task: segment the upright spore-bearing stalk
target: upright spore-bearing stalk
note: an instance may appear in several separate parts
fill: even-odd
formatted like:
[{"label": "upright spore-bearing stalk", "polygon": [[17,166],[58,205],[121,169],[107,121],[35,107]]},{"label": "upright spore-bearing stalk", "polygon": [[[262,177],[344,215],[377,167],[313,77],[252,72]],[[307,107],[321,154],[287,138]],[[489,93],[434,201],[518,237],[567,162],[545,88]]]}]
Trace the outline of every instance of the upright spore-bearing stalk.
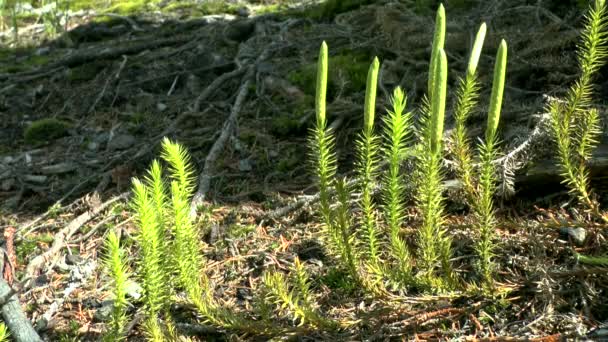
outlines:
[{"label": "upright spore-bearing stalk", "polygon": [[312,129],[309,143],[310,157],[313,162],[314,174],[316,176],[319,189],[319,201],[321,214],[325,229],[330,237],[330,242],[334,245],[331,231],[333,224],[331,204],[331,189],[333,185],[337,166],[337,160],[335,152],[335,140],[331,131],[327,128],[326,111],[326,98],[328,63],[328,50],[327,45],[324,41],[321,46],[318,59],[317,72],[316,95],[315,100],[316,118],[315,125]]},{"label": "upright spore-bearing stalk", "polygon": [[441,169],[442,147],[443,124],[445,113],[445,107],[447,83],[447,59],[444,50],[439,48],[435,69],[433,95],[431,99],[431,110],[430,117],[423,122],[423,133],[422,150],[419,156],[418,188],[416,197],[418,206],[422,215],[422,225],[418,232],[418,243],[420,250],[420,271],[426,284],[432,286],[442,286],[436,282],[435,273],[437,263],[441,262],[443,274],[451,278],[452,272],[449,262],[451,246],[451,240],[442,226],[444,220],[443,216],[444,208],[442,193],[442,173]]},{"label": "upright spore-bearing stalk", "polygon": [[478,30],[465,77],[460,79],[457,94],[457,103],[454,111],[455,127],[452,137],[451,151],[455,158],[457,175],[463,184],[468,204],[472,206],[476,195],[474,176],[474,164],[467,130],[466,123],[473,109],[476,105],[479,94],[479,87],[476,70],[486,33],[486,26],[484,22]]},{"label": "upright spore-bearing stalk", "polygon": [[379,231],[376,218],[375,207],[372,196],[374,184],[377,176],[379,141],[374,132],[374,127],[375,105],[377,81],[379,66],[379,62],[376,57],[370,67],[368,74],[365,100],[364,123],[363,129],[356,143],[357,149],[357,164],[356,169],[359,180],[359,185],[361,192],[361,200],[359,204],[362,212],[362,220],[361,225],[364,231],[360,235],[363,241],[367,242],[366,255],[371,266],[376,266],[379,262]]},{"label": "upright spore-bearing stalk", "polygon": [[475,248],[479,258],[479,268],[482,279],[487,287],[493,287],[493,266],[492,262],[495,246],[493,241],[496,227],[496,220],[494,212],[493,197],[496,191],[496,166],[494,162],[498,155],[497,130],[500,117],[505,80],[507,57],[507,47],[506,42],[502,40],[497,53],[487,124],[485,142],[479,144],[478,148],[480,157],[479,188],[474,206],[480,235],[476,243]]}]

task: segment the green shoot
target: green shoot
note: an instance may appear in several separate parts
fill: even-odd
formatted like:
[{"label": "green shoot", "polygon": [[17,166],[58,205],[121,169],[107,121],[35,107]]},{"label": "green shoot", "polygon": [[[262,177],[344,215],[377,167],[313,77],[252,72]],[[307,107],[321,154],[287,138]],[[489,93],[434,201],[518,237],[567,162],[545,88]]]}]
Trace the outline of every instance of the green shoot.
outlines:
[{"label": "green shoot", "polygon": [[379,143],[378,138],[374,133],[375,106],[377,82],[379,67],[379,62],[376,57],[369,68],[365,99],[364,122],[363,130],[356,143],[357,149],[357,164],[356,168],[359,179],[359,185],[361,192],[361,200],[359,204],[362,212],[362,240],[367,243],[367,248],[366,255],[371,266],[377,266],[379,262],[379,234],[372,195],[378,167],[378,158],[377,153],[379,149]]},{"label": "green shoot", "polygon": [[0,342],[8,342],[9,340],[10,334],[7,327],[4,323],[0,323]]},{"label": "green shoot", "polygon": [[335,184],[336,188],[338,206],[335,213],[335,224],[332,224],[332,228],[331,235],[341,260],[346,266],[352,278],[359,282],[360,282],[357,265],[358,265],[358,254],[353,249],[355,238],[351,228],[352,224],[351,217],[349,211],[350,191],[348,190],[346,181],[342,179],[338,179]]},{"label": "green shoot", "polygon": [[457,101],[454,113],[455,123],[455,127],[452,139],[452,147],[451,151],[455,158],[457,175],[462,182],[469,205],[474,204],[476,195],[476,186],[474,182],[474,169],[473,160],[466,123],[473,109],[477,105],[477,101],[479,94],[479,88],[476,70],[486,33],[486,26],[484,22],[480,27],[475,40],[471,54],[465,78],[459,79],[459,87],[457,93]]},{"label": "green shoot", "polygon": [[446,27],[446,19],[445,10],[443,4],[440,4],[436,14],[435,27],[431,53],[431,58],[429,67],[428,88],[428,98],[431,99],[433,98],[433,92],[435,88],[435,76],[437,75],[436,66],[437,59],[439,50],[444,48]]},{"label": "green shoot", "polygon": [[553,138],[557,145],[558,161],[565,184],[569,187],[571,194],[576,196],[580,203],[592,211],[595,215],[608,220],[599,213],[599,209],[589,186],[589,170],[587,164],[593,150],[596,146],[599,132],[599,116],[595,110],[590,108],[593,83],[593,78],[599,69],[605,62],[608,51],[606,44],[608,40],[606,29],[608,25],[606,18],[606,3],[602,0],[596,0],[585,17],[585,23],[582,35],[582,41],[578,46],[578,62],[581,73],[578,79],[571,87],[566,97],[565,103],[559,103],[555,101],[549,104],[550,120]]},{"label": "green shoot", "polygon": [[144,302],[146,306],[146,313],[148,319],[155,321],[160,310],[164,302],[167,291],[165,287],[167,284],[164,278],[161,256],[164,239],[158,223],[156,220],[157,217],[149,189],[139,179],[133,179],[133,190],[134,196],[132,201],[132,205],[136,213],[137,222],[139,227],[139,231],[137,235],[137,241],[140,248],[140,256],[139,271],[144,292]]},{"label": "green shoot", "polygon": [[[127,323],[127,306],[126,291],[129,275],[125,255],[125,251],[121,248],[119,238],[113,230],[108,236],[105,244],[106,254],[103,261],[112,281],[112,296],[114,300],[110,319],[109,328],[104,337],[104,341],[119,341],[125,339],[124,333],[124,329]],[[2,329],[0,329],[0,336],[3,336]],[[4,340],[0,337],[0,341]],[[1,326],[5,329],[7,327]]]},{"label": "green shoot", "polygon": [[475,249],[479,258],[479,265],[480,273],[485,284],[491,288],[493,281],[493,268],[492,259],[494,255],[494,238],[496,226],[496,220],[493,205],[493,196],[496,190],[496,167],[494,163],[498,153],[498,146],[496,134],[500,115],[506,71],[507,51],[506,41],[502,40],[497,53],[491,97],[490,102],[486,132],[486,140],[478,146],[480,157],[479,186],[478,194],[474,208],[476,215],[479,232],[480,235],[476,243]]},{"label": "green shoot", "polygon": [[442,226],[444,208],[442,192],[442,173],[441,169],[443,122],[444,121],[447,83],[447,60],[444,50],[440,48],[437,53],[434,81],[433,95],[431,99],[431,109],[430,118],[423,120],[423,137],[422,146],[423,150],[419,155],[419,178],[417,182],[418,187],[416,197],[417,203],[422,215],[422,225],[418,231],[418,243],[420,250],[420,270],[424,284],[432,285],[436,283],[435,271],[437,263],[441,262],[442,270],[447,279],[452,277],[452,272],[449,261],[451,253],[451,240]]},{"label": "green shoot", "polygon": [[412,278],[412,260],[406,243],[400,236],[401,225],[405,217],[404,192],[404,180],[400,170],[401,156],[406,153],[406,144],[412,130],[412,116],[411,112],[403,113],[406,107],[407,99],[401,88],[397,87],[394,91],[391,101],[392,108],[384,118],[384,157],[388,162],[388,168],[383,183],[383,190],[384,210],[389,234],[390,250],[396,264],[393,276],[400,284],[405,284]]},{"label": "green shoot", "polygon": [[271,271],[264,274],[263,281],[267,291],[268,299],[290,315],[302,325],[307,324],[316,328],[320,327],[329,328],[335,324],[331,321],[320,316],[313,307],[313,301],[311,296],[309,280],[305,270],[298,258],[296,258],[292,272],[294,279],[295,286],[290,289],[289,283],[287,278],[284,274],[277,271]]},{"label": "green shoot", "polygon": [[320,49],[318,61],[316,96],[316,124],[311,133],[312,137],[309,143],[311,158],[314,163],[314,173],[318,180],[320,209],[323,222],[326,230],[333,226],[331,203],[331,188],[333,184],[336,172],[337,162],[335,151],[335,142],[334,137],[327,127],[326,112],[326,97],[328,62],[328,51],[326,43],[323,42]]}]

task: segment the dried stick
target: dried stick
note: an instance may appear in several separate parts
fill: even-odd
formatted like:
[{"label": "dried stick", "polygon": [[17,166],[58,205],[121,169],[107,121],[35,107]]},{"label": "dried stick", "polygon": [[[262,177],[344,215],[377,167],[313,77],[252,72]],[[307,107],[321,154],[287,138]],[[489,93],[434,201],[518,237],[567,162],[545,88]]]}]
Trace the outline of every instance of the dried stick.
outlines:
[{"label": "dried stick", "polygon": [[[48,250],[32,259],[27,266],[25,273],[27,278],[33,279],[39,272],[45,263],[49,260],[55,259],[60,250],[64,247],[68,239],[79,230],[82,226],[95,217],[112,204],[120,200],[126,199],[130,192],[125,192],[121,194],[80,215],[73,220],[65,227],[56,234],[55,233],[53,244]],[[34,282],[30,281],[23,287],[28,288]]]},{"label": "dried stick", "polygon": [[200,110],[200,106],[201,102],[205,101],[215,91],[224,83],[229,79],[240,75],[245,72],[246,68],[239,68],[232,71],[223,74],[217,78],[210,84],[206,87],[204,91],[196,98],[192,107],[192,112],[197,112]]},{"label": "dried stick", "polygon": [[209,191],[211,178],[213,172],[215,162],[224,148],[236,124],[237,118],[247,94],[250,85],[254,76],[255,69],[253,66],[249,66],[243,82],[240,88],[230,114],[223,127],[220,135],[213,145],[206,158],[203,169],[199,177],[199,183],[198,188],[192,199],[191,206],[191,214],[192,216],[196,215],[196,208],[204,202],[207,192]]},{"label": "dried stick", "polygon": [[15,292],[4,280],[0,278],[0,304],[2,307],[1,311],[3,320],[6,324],[10,332],[12,339],[18,342],[37,342],[42,340],[34,329],[32,325],[23,312],[19,301]]}]

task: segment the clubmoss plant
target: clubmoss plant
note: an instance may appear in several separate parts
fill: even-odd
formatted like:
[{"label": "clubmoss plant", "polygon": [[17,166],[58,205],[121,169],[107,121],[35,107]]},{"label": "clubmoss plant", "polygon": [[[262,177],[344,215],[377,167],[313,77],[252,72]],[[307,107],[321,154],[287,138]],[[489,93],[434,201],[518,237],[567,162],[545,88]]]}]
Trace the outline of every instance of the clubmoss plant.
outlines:
[{"label": "clubmoss plant", "polygon": [[496,220],[494,212],[493,197],[496,192],[497,178],[496,180],[497,169],[493,161],[497,159],[498,151],[498,140],[496,134],[499,121],[505,80],[507,56],[507,43],[502,40],[497,53],[494,71],[493,86],[490,101],[485,141],[479,144],[478,148],[480,157],[479,188],[474,208],[476,215],[476,219],[480,236],[476,242],[475,249],[479,258],[479,264],[480,274],[486,287],[492,287],[494,267],[492,263],[495,246],[494,238],[496,226]]},{"label": "clubmoss plant", "polygon": [[576,196],[579,202],[590,210],[596,215],[608,221],[606,217],[601,215],[596,201],[591,191],[589,183],[589,169],[587,165],[597,144],[598,136],[600,132],[598,111],[591,107],[591,101],[593,82],[593,78],[605,61],[608,54],[608,48],[606,44],[608,40],[606,29],[608,25],[606,14],[607,8],[604,0],[596,0],[590,7],[589,11],[585,18],[584,28],[582,32],[582,39],[578,46],[578,63],[581,73],[577,81],[572,85],[567,94],[564,102],[553,101],[548,105],[552,136],[557,146],[557,157],[562,176],[572,195]]},{"label": "clubmoss plant", "polygon": [[376,57],[369,68],[365,98],[364,117],[364,124],[363,129],[356,143],[357,157],[356,168],[361,196],[359,204],[362,213],[361,224],[362,231],[360,235],[362,241],[366,242],[365,251],[366,260],[371,268],[377,268],[380,262],[379,255],[379,234],[378,223],[376,219],[376,208],[373,199],[373,188],[377,177],[378,165],[379,140],[374,131],[375,110],[377,82],[379,67],[379,62]]},{"label": "clubmoss plant", "polygon": [[[317,178],[319,193],[320,212],[328,245],[331,251],[340,258],[354,279],[358,279],[358,257],[354,249],[355,241],[349,214],[350,193],[345,182],[336,181],[337,158],[335,151],[335,139],[333,133],[327,126],[326,111],[326,100],[328,65],[328,51],[327,44],[323,42],[320,49],[318,61],[316,95],[315,99],[316,119],[315,125],[312,129],[309,143],[310,149],[310,157],[313,163],[314,174]],[[335,212],[331,205],[333,188],[335,185],[339,203]]]},{"label": "clubmoss plant", "polygon": [[451,151],[455,158],[457,173],[463,184],[467,200],[475,215],[476,224],[479,235],[475,242],[475,249],[479,258],[478,267],[483,283],[490,288],[493,281],[492,273],[493,269],[491,261],[494,254],[494,244],[493,239],[496,223],[493,206],[493,197],[496,191],[496,167],[494,162],[498,154],[498,140],[496,135],[500,114],[504,87],[507,52],[506,41],[502,41],[498,50],[494,72],[494,76],[485,140],[479,143],[477,148],[479,157],[479,171],[475,168],[466,126],[466,121],[477,102],[479,87],[476,74],[476,69],[485,37],[486,28],[484,22],[479,29],[471,54],[465,78],[460,80],[460,85],[457,94],[457,102],[455,110],[455,129],[452,138],[453,143]]},{"label": "clubmoss plant", "polygon": [[431,53],[431,58],[429,66],[428,87],[428,96],[431,100],[433,96],[435,78],[437,74],[436,68],[436,64],[438,56],[439,49],[443,49],[445,41],[446,22],[446,18],[445,11],[443,4],[440,4],[436,14],[435,27]]},{"label": "clubmoss plant", "polygon": [[337,195],[337,207],[334,214],[334,223],[331,228],[330,234],[334,245],[343,264],[351,276],[357,283],[361,283],[358,268],[360,256],[354,248],[356,237],[352,227],[352,223],[350,211],[350,193],[346,179],[338,179],[335,183],[335,187]]},{"label": "clubmoss plant", "polygon": [[165,138],[162,142],[161,156],[168,166],[169,174],[168,179],[163,180],[163,169],[158,161],[153,162],[145,181],[133,180],[133,195],[132,205],[135,211],[139,228],[137,240],[141,255],[138,270],[144,291],[145,310],[147,317],[144,327],[148,340],[161,341],[175,335],[174,325],[168,314],[171,295],[176,291],[183,291],[187,299],[198,311],[205,322],[224,329],[229,329],[258,334],[276,334],[278,330],[259,322],[252,321],[221,307],[215,302],[209,280],[204,271],[206,266],[202,253],[201,237],[199,229],[190,213],[190,203],[196,182],[188,153],[181,145]]},{"label": "clubmoss plant", "polygon": [[140,251],[139,275],[143,290],[146,316],[146,330],[149,334],[149,340],[157,341],[162,339],[162,332],[158,322],[158,316],[166,299],[168,288],[168,284],[165,277],[162,260],[162,245],[165,240],[160,226],[156,219],[157,218],[153,202],[151,197],[149,188],[142,182],[138,179],[133,179],[133,200],[132,205],[136,213],[137,222],[140,229],[137,235],[137,240]]},{"label": "clubmoss plant", "polygon": [[474,170],[473,159],[467,130],[466,123],[474,107],[476,106],[479,94],[479,86],[477,78],[477,66],[481,53],[486,32],[486,26],[484,22],[478,30],[469,61],[465,78],[460,78],[457,94],[457,101],[454,113],[455,124],[454,133],[452,139],[451,151],[455,158],[457,175],[463,184],[468,203],[471,205],[475,202],[476,192],[476,186],[473,179],[474,175]]},{"label": "clubmoss plant", "polygon": [[417,239],[419,250],[419,272],[421,276],[422,283],[434,290],[441,290],[447,288],[447,283],[439,279],[437,265],[441,265],[441,273],[446,281],[451,279],[453,275],[449,260],[451,256],[451,240],[443,226],[444,216],[444,201],[442,193],[442,187],[443,173],[441,169],[443,125],[444,120],[447,85],[447,59],[443,48],[439,48],[434,58],[435,68],[435,75],[431,76],[433,80],[430,104],[430,117],[422,119],[422,132],[421,151],[418,157],[418,175],[416,197],[416,202],[422,216],[422,223],[418,230]]},{"label": "clubmoss plant", "polygon": [[9,340],[10,334],[7,327],[4,323],[0,323],[0,342],[8,342]]},{"label": "clubmoss plant", "polygon": [[119,237],[113,231],[109,233],[105,245],[106,255],[103,261],[112,281],[111,286],[111,294],[114,300],[112,311],[110,316],[109,329],[105,334],[103,340],[106,341],[121,341],[125,339],[124,333],[124,329],[127,323],[127,307],[128,303],[126,298],[129,275],[124,250],[120,245]]},{"label": "clubmoss plant", "polygon": [[318,61],[315,104],[316,116],[316,123],[311,132],[312,137],[310,142],[311,150],[311,158],[314,162],[314,174],[318,179],[320,209],[323,222],[326,229],[330,230],[333,225],[332,219],[331,198],[331,188],[334,182],[337,160],[335,152],[335,139],[332,132],[327,128],[326,109],[326,100],[328,65],[328,51],[326,43],[323,42],[320,49]]},{"label": "clubmoss plant", "polygon": [[407,150],[407,143],[410,138],[412,127],[412,112],[404,113],[406,107],[407,99],[401,88],[397,87],[394,91],[391,100],[391,110],[383,117],[384,125],[384,136],[383,153],[384,159],[388,161],[388,166],[383,181],[383,191],[384,213],[388,231],[390,251],[396,265],[390,268],[391,276],[399,285],[406,285],[412,280],[412,261],[408,246],[400,234],[402,223],[405,217],[405,209],[404,198],[405,194],[404,179],[400,169],[401,159]]},{"label": "clubmoss plant", "polygon": [[292,316],[297,321],[299,325],[309,325],[314,328],[335,328],[336,324],[332,321],[321,316],[313,306],[313,300],[307,273],[298,258],[296,257],[291,273],[293,279],[291,283],[285,274],[277,271],[270,271],[264,274],[263,281],[267,291],[267,299]]}]

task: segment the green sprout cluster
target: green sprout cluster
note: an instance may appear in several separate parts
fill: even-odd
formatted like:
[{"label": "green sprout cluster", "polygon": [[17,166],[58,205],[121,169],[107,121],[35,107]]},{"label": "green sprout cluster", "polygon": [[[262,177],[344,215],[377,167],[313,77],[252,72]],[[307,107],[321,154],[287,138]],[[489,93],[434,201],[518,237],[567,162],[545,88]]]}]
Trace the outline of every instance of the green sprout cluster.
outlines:
[{"label": "green sprout cluster", "polygon": [[[353,289],[375,298],[411,291],[430,293],[446,292],[471,288],[455,269],[451,235],[446,222],[444,191],[445,159],[451,157],[471,213],[473,232],[471,246],[476,255],[476,280],[485,294],[494,294],[497,271],[494,259],[498,252],[496,234],[498,226],[494,200],[497,190],[497,160],[500,154],[499,126],[507,66],[507,43],[502,39],[496,54],[485,136],[473,145],[467,127],[467,120],[478,105],[481,86],[477,70],[486,33],[485,23],[480,26],[469,59],[466,74],[458,79],[454,109],[455,128],[447,144],[444,138],[444,123],[448,93],[448,61],[445,49],[446,20],[444,7],[440,5],[437,13],[429,69],[427,94],[417,109],[408,109],[407,95],[399,86],[393,90],[387,114],[382,116],[380,130],[376,126],[376,94],[380,61],[374,57],[367,75],[362,131],[357,135],[355,147],[355,179],[339,176],[335,131],[329,127],[326,109],[329,57],[327,44],[322,42],[317,63],[315,108],[316,118],[309,137],[311,163],[319,193],[320,239],[338,262],[336,272],[354,283]],[[111,232],[106,241],[105,265],[111,279],[110,290],[114,304],[104,341],[124,340],[129,319],[127,288],[134,278],[142,285],[143,327],[148,341],[178,341],[172,310],[174,302],[186,303],[200,321],[218,329],[271,338],[280,334],[307,331],[337,331],[356,323],[337,321],[319,306],[306,264],[296,257],[288,273],[278,269],[266,270],[255,299],[259,305],[251,316],[235,312],[215,300],[212,281],[207,275],[200,228],[191,215],[190,204],[196,183],[189,155],[181,145],[165,138],[162,143],[161,161],[155,160],[143,180],[134,179],[131,205],[138,229],[135,238],[138,260],[131,266],[118,235]],[[589,186],[588,162],[599,135],[599,113],[591,104],[592,80],[607,55],[606,8],[604,0],[596,0],[587,16],[578,53],[581,74],[563,101],[554,101],[549,104],[551,131],[557,146],[559,166],[572,194],[595,215],[603,219]],[[592,265],[606,265],[606,257],[591,257],[577,254],[578,262]],[[415,161],[415,170],[406,176],[401,166],[406,158]],[[297,323],[295,327],[285,323],[285,318]],[[410,208],[407,198],[413,198],[415,207]]]}]

